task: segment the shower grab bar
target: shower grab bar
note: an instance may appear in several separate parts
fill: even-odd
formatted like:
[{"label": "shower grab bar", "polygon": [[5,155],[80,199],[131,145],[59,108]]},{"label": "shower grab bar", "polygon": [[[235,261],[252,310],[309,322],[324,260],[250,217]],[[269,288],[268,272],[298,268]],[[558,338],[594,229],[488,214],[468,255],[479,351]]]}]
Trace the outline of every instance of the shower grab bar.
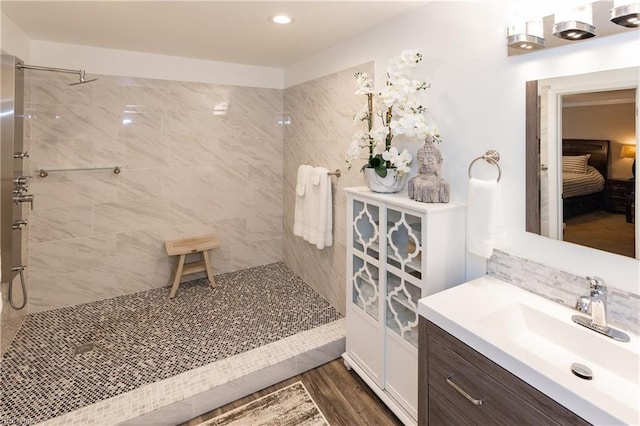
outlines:
[{"label": "shower grab bar", "polygon": [[82,171],[105,170],[113,170],[113,174],[121,174],[121,166],[115,166],[113,167],[106,167],[84,168],[77,168],[55,169],[40,169],[38,173],[39,177],[44,178],[48,176],[49,172],[53,172],[76,171]]}]

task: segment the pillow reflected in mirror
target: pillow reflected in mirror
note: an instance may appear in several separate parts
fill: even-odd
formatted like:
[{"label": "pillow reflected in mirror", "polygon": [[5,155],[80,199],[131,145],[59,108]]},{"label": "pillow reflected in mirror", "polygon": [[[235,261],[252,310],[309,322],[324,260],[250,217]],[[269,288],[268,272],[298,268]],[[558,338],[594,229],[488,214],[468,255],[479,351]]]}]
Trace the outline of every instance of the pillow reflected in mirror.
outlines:
[{"label": "pillow reflected in mirror", "polygon": [[584,154],[586,155],[570,156],[562,156],[562,173],[574,173],[585,174],[587,170],[587,164],[591,154]]}]

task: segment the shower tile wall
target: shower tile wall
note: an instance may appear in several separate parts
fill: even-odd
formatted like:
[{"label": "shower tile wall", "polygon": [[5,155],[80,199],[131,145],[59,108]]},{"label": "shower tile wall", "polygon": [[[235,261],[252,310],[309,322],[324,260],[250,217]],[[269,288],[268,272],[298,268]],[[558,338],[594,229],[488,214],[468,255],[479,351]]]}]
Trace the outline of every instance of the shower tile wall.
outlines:
[{"label": "shower tile wall", "polygon": [[[291,118],[290,124],[285,127],[284,136],[284,237],[284,261],[292,270],[343,313],[345,312],[346,226],[346,197],[341,188],[364,185],[359,164],[347,172],[344,156],[352,136],[359,127],[353,121],[352,116],[362,109],[366,101],[366,97],[355,95],[354,74],[359,71],[373,75],[373,63],[367,63],[285,89],[284,98],[284,115]],[[300,164],[322,166],[332,170],[338,168],[343,172],[340,178],[333,177],[333,203],[334,245],[321,250],[292,234],[295,202],[295,184],[297,176],[297,169]]]},{"label": "shower tile wall", "polygon": [[[24,113],[31,127],[32,192],[36,199],[30,222],[30,312],[41,311],[169,285],[175,262],[164,251],[163,240],[199,235],[212,232],[218,235],[222,245],[210,255],[217,274],[282,260],[282,126],[278,123],[282,118],[283,90],[98,75],[98,82],[68,87],[71,77],[52,73],[29,72],[31,102]],[[116,175],[111,170],[52,172],[45,178],[38,177],[39,169],[89,168],[122,166],[122,173]]]}]

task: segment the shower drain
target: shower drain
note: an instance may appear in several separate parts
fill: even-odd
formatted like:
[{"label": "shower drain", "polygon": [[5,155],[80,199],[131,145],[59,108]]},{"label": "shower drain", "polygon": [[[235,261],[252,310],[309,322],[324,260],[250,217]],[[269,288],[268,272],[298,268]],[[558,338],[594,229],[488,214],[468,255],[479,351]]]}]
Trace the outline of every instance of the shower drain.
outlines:
[{"label": "shower drain", "polygon": [[75,356],[88,352],[92,351],[95,349],[95,345],[93,342],[89,342],[78,346],[75,348],[74,355]]}]

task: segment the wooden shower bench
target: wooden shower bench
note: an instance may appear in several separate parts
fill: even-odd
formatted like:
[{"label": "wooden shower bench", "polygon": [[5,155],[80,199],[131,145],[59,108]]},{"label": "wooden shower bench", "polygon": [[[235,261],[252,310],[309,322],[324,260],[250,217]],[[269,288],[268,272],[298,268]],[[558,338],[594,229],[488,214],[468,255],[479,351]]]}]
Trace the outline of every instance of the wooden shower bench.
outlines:
[{"label": "wooden shower bench", "polygon": [[[219,246],[213,234],[203,236],[165,241],[165,248],[169,256],[180,256],[178,260],[176,271],[169,297],[174,298],[179,286],[182,275],[192,274],[199,272],[206,272],[211,287],[215,287],[216,285],[209,257],[209,251]],[[185,263],[186,255],[196,253],[202,254],[202,260],[193,262]]]}]

